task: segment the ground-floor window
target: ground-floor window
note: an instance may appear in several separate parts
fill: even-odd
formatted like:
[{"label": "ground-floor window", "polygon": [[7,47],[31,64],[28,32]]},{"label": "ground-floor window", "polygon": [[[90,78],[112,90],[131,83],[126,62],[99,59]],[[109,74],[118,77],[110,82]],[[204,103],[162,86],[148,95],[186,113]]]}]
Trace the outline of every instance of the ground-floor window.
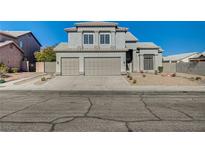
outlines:
[{"label": "ground-floor window", "polygon": [[154,58],[153,59],[154,55],[149,54],[145,54],[144,57],[144,70],[153,70],[154,66],[154,60],[153,62]]}]

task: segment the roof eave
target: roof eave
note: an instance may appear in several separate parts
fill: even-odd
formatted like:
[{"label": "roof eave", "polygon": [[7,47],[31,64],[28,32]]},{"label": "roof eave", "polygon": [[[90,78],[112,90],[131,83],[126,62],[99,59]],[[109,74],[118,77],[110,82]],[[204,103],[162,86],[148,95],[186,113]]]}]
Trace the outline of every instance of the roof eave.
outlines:
[{"label": "roof eave", "polygon": [[13,44],[17,47],[16,48],[20,49],[18,50],[21,51],[22,54],[24,54],[24,51],[13,41],[10,42],[1,46],[0,47],[1,48],[11,44]]}]

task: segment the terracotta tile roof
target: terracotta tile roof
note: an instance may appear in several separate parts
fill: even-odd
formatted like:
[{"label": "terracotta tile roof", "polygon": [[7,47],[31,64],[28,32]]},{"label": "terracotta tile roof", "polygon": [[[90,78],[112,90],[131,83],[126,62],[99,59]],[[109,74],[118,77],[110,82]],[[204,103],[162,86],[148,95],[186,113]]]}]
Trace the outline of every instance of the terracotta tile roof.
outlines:
[{"label": "terracotta tile roof", "polygon": [[129,28],[123,27],[118,27],[117,26],[116,31],[122,31],[126,32],[128,29]]},{"label": "terracotta tile roof", "polygon": [[132,33],[128,32],[126,32],[126,37],[125,35],[126,39],[125,37],[127,43],[128,42],[130,41],[133,42],[137,42],[138,40]]},{"label": "terracotta tile roof", "polygon": [[161,48],[152,42],[138,42],[137,44],[137,48],[140,49],[159,49]]},{"label": "terracotta tile roof", "polygon": [[83,26],[90,27],[95,26],[99,27],[103,27],[110,26],[108,27],[113,26],[114,27],[118,25],[117,23],[111,22],[104,22],[96,21],[94,22],[84,22],[76,23],[75,25],[78,27],[85,27]]},{"label": "terracotta tile roof", "polygon": [[77,28],[76,27],[73,27],[69,28],[65,28],[64,30],[68,32],[76,32],[77,30]]}]

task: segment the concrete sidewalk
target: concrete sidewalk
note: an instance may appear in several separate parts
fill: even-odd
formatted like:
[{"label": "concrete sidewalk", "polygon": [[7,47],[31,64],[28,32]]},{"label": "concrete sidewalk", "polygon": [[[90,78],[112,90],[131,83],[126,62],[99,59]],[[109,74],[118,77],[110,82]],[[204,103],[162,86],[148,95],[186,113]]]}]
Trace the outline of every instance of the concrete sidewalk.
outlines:
[{"label": "concrete sidewalk", "polygon": [[[132,86],[127,82],[123,76],[97,76],[99,77],[93,76],[58,76],[42,84],[36,85],[35,83],[40,80],[41,76],[38,77],[29,79],[28,78],[25,82],[21,80],[14,81],[0,85],[0,90],[36,90],[45,91],[43,90],[50,91],[121,91],[125,91],[130,92],[128,91],[141,92],[156,92],[171,91],[169,92],[178,91],[192,91],[201,92],[199,91],[205,92],[205,86],[158,86],[154,85],[146,86],[137,86],[139,85]],[[16,84],[16,83],[20,83],[21,84]]]}]

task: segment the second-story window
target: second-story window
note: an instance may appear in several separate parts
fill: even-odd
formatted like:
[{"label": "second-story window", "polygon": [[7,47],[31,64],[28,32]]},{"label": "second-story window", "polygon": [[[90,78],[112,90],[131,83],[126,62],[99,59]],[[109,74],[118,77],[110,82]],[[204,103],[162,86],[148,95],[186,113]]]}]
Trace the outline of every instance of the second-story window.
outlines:
[{"label": "second-story window", "polygon": [[23,42],[21,40],[19,43],[20,48],[23,48]]},{"label": "second-story window", "polygon": [[110,34],[100,34],[100,44],[110,44]]},{"label": "second-story window", "polygon": [[93,44],[93,34],[84,34],[84,44]]}]

